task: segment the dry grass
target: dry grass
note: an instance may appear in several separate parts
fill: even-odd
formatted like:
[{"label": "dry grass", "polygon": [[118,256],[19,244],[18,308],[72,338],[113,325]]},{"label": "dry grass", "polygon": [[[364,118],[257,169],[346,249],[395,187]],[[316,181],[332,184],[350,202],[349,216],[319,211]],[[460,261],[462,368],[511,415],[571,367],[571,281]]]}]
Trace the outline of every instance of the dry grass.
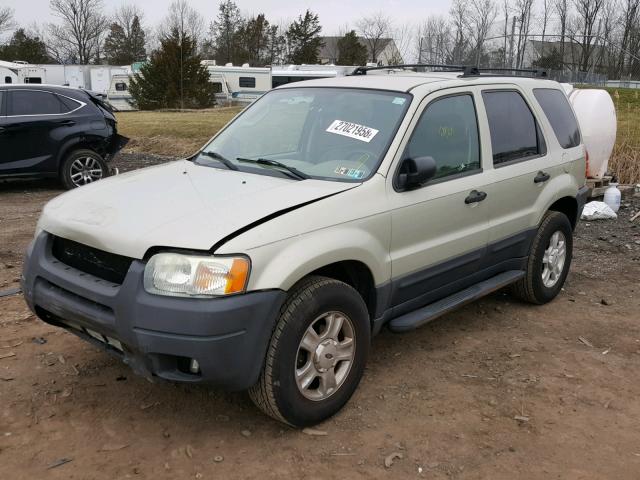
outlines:
[{"label": "dry grass", "polygon": [[620,183],[627,184],[640,184],[640,89],[621,89],[607,89],[612,96],[616,108],[618,123],[617,139],[613,154],[609,164],[609,170],[618,176]]},{"label": "dry grass", "polygon": [[125,150],[135,152],[149,153],[174,156],[185,156],[193,153],[201,147],[217,132],[237,114],[243,109],[239,107],[228,107],[197,111],[186,111],[182,112],[172,111],[117,112],[119,133],[131,139]]}]

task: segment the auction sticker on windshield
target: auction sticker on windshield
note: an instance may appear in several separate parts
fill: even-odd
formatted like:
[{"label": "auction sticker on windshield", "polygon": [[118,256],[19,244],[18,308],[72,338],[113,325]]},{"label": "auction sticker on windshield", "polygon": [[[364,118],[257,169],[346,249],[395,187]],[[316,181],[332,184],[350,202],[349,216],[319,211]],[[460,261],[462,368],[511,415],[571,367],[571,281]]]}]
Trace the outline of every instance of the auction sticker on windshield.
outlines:
[{"label": "auction sticker on windshield", "polygon": [[380,131],[369,127],[341,120],[336,120],[325,130],[330,133],[341,135],[369,143],[376,135]]}]

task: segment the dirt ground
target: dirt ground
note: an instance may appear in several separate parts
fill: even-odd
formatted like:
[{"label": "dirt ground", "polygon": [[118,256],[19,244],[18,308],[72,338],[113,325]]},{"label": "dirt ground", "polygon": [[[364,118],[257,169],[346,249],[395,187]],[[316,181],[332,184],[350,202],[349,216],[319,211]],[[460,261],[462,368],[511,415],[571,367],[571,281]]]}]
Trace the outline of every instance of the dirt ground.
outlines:
[{"label": "dirt ground", "polygon": [[[519,303],[502,291],[444,317],[415,332],[399,336],[384,330],[375,340],[365,376],[353,399],[340,414],[316,428],[326,435],[310,435],[281,425],[258,413],[244,393],[225,393],[198,387],[150,383],[133,375],[125,365],[68,333],[42,323],[29,313],[20,294],[0,299],[0,479],[137,479],[318,478],[533,479],[639,479],[640,475],[640,220],[628,221],[640,208],[640,198],[625,199],[618,221],[582,222],[577,233],[574,262],[564,291],[553,303],[539,307]],[[18,286],[22,256],[44,203],[61,192],[53,182],[0,183],[0,291]],[[133,168],[159,161],[156,157],[124,155],[117,161],[119,168]],[[389,456],[396,457],[389,469],[383,464]]]}]

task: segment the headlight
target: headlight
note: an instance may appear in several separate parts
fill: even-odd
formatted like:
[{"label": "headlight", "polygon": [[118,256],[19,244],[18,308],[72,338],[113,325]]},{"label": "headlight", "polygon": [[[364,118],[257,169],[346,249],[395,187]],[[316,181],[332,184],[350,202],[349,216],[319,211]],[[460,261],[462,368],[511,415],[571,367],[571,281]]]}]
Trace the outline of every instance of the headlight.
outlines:
[{"label": "headlight", "polygon": [[144,276],[144,287],[147,292],[160,295],[204,297],[211,296],[220,296],[244,292],[248,281],[250,265],[248,258],[240,257],[192,256],[173,253],[161,253],[153,256],[146,265]]}]

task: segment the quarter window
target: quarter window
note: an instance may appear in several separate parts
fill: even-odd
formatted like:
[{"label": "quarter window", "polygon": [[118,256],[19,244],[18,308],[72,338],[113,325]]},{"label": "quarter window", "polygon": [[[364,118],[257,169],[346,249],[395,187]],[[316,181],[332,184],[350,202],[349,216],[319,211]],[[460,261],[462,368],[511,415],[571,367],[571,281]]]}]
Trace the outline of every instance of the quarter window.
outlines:
[{"label": "quarter window", "polygon": [[256,86],[256,81],[255,77],[239,77],[239,86],[242,88],[255,88]]},{"label": "quarter window", "polygon": [[533,89],[534,95],[542,108],[561,146],[566,149],[575,147],[580,144],[580,131],[574,114],[565,95],[562,91],[555,89]]},{"label": "quarter window", "polygon": [[64,113],[69,110],[61,102],[56,95],[47,92],[39,91],[16,90],[11,92],[8,115],[12,116],[33,115],[43,115]]},{"label": "quarter window", "polygon": [[542,137],[534,117],[523,97],[517,91],[486,91],[482,93],[489,123],[494,165],[499,165],[543,154],[545,149]]},{"label": "quarter window", "polygon": [[413,133],[405,152],[405,158],[415,158],[429,156],[435,160],[437,167],[435,179],[442,178],[466,172],[480,170],[480,147],[479,143],[477,119],[473,98],[468,94],[441,98],[429,104],[420,119]]}]

